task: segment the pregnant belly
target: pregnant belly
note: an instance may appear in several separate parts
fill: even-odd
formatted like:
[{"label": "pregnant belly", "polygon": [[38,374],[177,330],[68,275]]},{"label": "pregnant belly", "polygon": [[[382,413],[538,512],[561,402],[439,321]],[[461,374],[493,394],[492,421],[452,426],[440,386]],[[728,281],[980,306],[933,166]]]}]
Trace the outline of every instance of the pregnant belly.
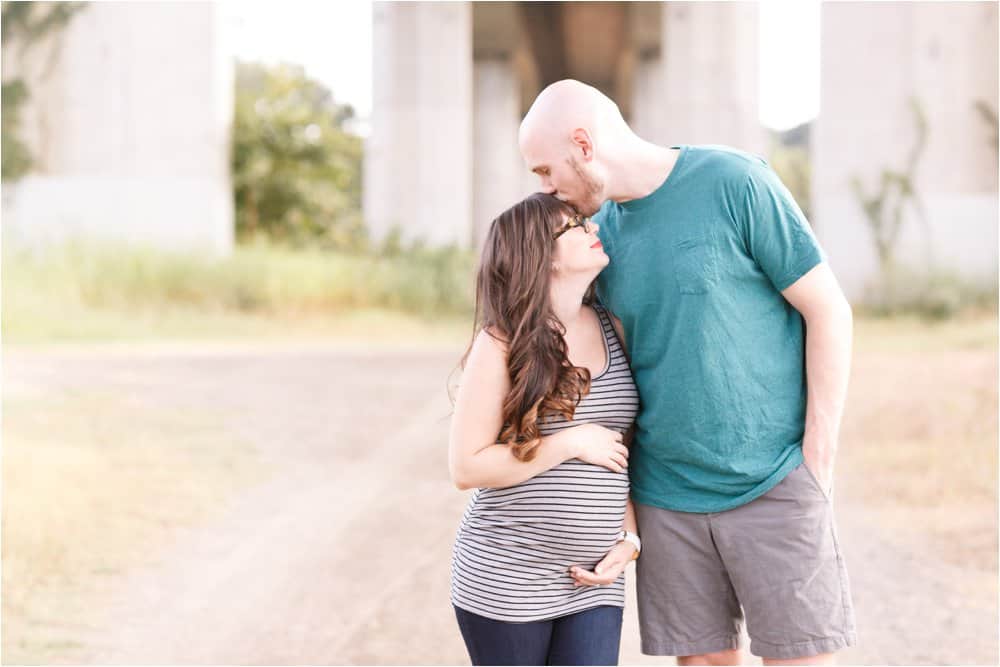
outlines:
[{"label": "pregnant belly", "polygon": [[622,528],[629,489],[627,473],[615,473],[605,468],[573,459],[520,484],[502,489],[480,489],[472,499],[460,532],[460,539],[497,557],[507,557],[527,563],[580,563],[585,560],[599,561],[615,544]]},{"label": "pregnant belly", "polygon": [[524,563],[583,563],[591,560],[598,561],[615,545],[623,524],[626,500],[623,496],[616,502],[592,509],[576,505],[568,507],[555,507],[550,501],[543,504],[517,503],[500,507],[474,507],[462,528],[460,537],[470,548],[479,548],[495,556]]}]

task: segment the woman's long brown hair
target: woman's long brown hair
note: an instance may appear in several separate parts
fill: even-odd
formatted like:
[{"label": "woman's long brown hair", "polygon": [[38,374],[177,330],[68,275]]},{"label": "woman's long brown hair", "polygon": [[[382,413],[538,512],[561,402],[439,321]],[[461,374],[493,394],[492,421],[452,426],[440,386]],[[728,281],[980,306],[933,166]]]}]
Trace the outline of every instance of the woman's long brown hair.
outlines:
[{"label": "woman's long brown hair", "polygon": [[[511,388],[502,405],[503,426],[497,440],[509,445],[515,457],[523,461],[533,460],[540,442],[539,422],[557,414],[571,420],[581,398],[589,392],[591,378],[588,369],[574,366],[569,362],[564,336],[565,328],[551,309],[550,288],[554,244],[552,234],[574,210],[551,195],[536,193],[511,207],[492,222],[484,243],[476,281],[476,305],[473,341],[482,329],[507,345],[508,351],[507,365]],[[461,362],[463,369],[472,346],[471,342]],[[592,301],[592,285],[584,299]]]}]

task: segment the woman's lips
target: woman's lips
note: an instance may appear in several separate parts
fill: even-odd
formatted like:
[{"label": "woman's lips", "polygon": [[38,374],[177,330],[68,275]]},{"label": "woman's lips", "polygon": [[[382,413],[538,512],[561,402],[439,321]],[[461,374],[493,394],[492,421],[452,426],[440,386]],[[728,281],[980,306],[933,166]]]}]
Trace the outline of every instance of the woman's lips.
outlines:
[{"label": "woman's lips", "polygon": [[591,248],[603,248],[602,242],[598,241],[591,246]]}]

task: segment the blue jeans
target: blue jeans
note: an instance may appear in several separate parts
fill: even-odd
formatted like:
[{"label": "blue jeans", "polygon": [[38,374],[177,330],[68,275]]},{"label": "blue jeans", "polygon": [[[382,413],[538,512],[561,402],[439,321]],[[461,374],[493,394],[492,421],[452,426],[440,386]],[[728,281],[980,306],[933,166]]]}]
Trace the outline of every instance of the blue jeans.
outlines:
[{"label": "blue jeans", "polygon": [[618,661],[623,609],[612,606],[601,606],[551,620],[520,623],[493,620],[455,607],[457,621],[473,665],[617,665]]}]

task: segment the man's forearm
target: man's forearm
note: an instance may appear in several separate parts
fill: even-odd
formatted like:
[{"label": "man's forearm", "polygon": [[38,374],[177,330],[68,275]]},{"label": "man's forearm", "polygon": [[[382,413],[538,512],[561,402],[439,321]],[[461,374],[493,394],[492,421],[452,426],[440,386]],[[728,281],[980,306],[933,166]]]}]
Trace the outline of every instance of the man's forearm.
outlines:
[{"label": "man's forearm", "polygon": [[807,462],[827,488],[831,485],[833,467],[839,438],[840,426],[845,404],[850,371],[853,331],[853,319],[849,305],[845,301],[842,307],[828,308],[806,320],[806,347],[807,405],[803,449]]}]

